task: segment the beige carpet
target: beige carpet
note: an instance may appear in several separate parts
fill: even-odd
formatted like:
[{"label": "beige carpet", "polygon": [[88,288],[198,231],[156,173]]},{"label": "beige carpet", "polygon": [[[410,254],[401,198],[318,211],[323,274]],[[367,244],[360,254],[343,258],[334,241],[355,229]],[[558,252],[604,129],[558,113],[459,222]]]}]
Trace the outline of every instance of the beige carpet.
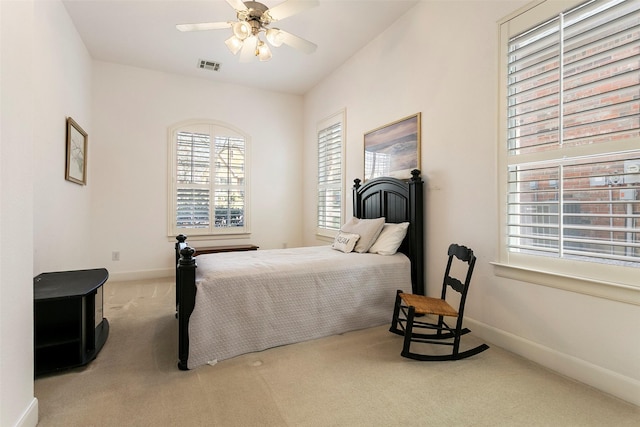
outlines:
[{"label": "beige carpet", "polygon": [[[401,337],[389,333],[384,326],[246,355],[186,372],[177,370],[177,321],[174,316],[174,287],[171,279],[157,281],[109,282],[105,285],[105,315],[112,324],[108,341],[96,360],[85,367],[35,380],[35,394],[39,401],[39,426],[401,426],[637,426],[640,422],[640,408],[558,375],[495,346],[472,358],[455,362],[417,362],[400,357]],[[465,337],[470,344],[476,344],[471,334]]]}]

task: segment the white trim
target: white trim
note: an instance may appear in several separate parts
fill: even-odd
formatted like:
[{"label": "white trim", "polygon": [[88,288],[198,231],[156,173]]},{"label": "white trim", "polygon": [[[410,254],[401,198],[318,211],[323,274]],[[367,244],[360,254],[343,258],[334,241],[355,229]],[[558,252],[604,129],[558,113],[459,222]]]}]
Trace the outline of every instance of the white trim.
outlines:
[{"label": "white trim", "polygon": [[114,282],[132,281],[136,280],[159,279],[171,278],[175,277],[175,268],[162,268],[164,269],[142,270],[133,271],[115,272],[109,274],[109,281]]},{"label": "white trim", "polygon": [[[251,233],[237,233],[232,234],[206,235],[199,235],[183,233],[188,237],[188,242],[195,241],[215,241],[226,240],[247,239],[251,237]],[[171,243],[175,243],[176,239],[174,238],[178,235],[174,236],[168,236],[167,241]]]},{"label": "white trim", "polygon": [[544,346],[534,342],[469,318],[465,317],[465,324],[473,333],[489,343],[505,349],[556,372],[593,387],[631,403],[640,406],[640,381],[634,379],[575,357]]},{"label": "white trim", "polygon": [[38,416],[39,408],[38,399],[34,397],[19,419],[17,421],[15,425],[17,427],[34,427],[37,425],[39,420]]},{"label": "white trim", "polygon": [[[499,25],[508,24],[508,34],[511,36],[527,30],[532,27],[531,22],[543,22],[547,20],[552,16],[571,9],[587,1],[587,0],[535,0],[524,6],[498,21]],[[522,17],[525,13],[527,15]]]},{"label": "white trim", "polygon": [[506,264],[495,262],[490,262],[494,267],[494,272],[496,276],[549,287],[630,304],[640,306],[640,288],[622,284],[550,272],[527,267]]}]

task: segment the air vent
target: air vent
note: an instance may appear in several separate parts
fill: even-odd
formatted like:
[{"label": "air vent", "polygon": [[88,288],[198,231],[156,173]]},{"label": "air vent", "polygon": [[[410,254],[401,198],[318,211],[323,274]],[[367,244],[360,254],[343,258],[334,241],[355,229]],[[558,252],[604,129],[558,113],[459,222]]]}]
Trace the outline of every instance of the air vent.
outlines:
[{"label": "air vent", "polygon": [[221,64],[217,62],[208,60],[204,60],[200,59],[198,63],[198,68],[214,71],[219,71]]}]

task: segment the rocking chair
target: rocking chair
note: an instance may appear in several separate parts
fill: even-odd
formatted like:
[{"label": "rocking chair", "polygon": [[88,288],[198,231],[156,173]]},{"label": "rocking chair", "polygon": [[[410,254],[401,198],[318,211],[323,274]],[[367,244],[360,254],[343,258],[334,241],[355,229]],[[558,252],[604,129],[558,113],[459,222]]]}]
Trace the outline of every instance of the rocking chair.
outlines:
[{"label": "rocking chair", "polygon": [[[470,332],[468,328],[462,328],[464,307],[471,278],[476,260],[472,250],[464,246],[453,244],[448,248],[448,262],[445,272],[441,294],[441,298],[435,298],[419,295],[403,293],[400,289],[397,292],[390,332],[405,336],[401,356],[416,360],[427,361],[459,360],[475,355],[489,348],[485,343],[465,351],[459,352],[461,336]],[[422,343],[452,346],[452,352],[448,354],[441,354],[437,355],[418,353],[411,350],[411,343]],[[450,275],[454,258],[468,264],[466,276],[464,283]],[[457,311],[445,300],[448,286],[460,294],[460,300]],[[443,317],[456,317],[455,327],[449,327]],[[437,316],[437,322],[430,322],[421,318],[428,315]],[[427,333],[415,332],[414,329],[433,331],[435,333]]]}]

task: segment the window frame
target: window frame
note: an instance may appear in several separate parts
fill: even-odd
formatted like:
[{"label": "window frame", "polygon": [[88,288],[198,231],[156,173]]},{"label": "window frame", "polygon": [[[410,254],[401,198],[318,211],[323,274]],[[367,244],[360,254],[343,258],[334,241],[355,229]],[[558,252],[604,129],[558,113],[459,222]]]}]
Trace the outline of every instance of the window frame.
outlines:
[{"label": "window frame", "polygon": [[[508,94],[507,55],[510,36],[523,32],[561,13],[585,2],[585,0],[556,1],[540,0],[525,6],[498,22],[499,53],[498,94],[498,165],[497,172],[498,194],[498,222],[499,228],[497,261],[493,262],[494,271],[497,276],[637,305],[640,305],[640,284],[637,278],[640,272],[637,268],[558,258],[550,258],[511,252],[508,246],[508,168],[511,163],[508,154],[508,133],[507,102]],[[577,158],[615,152],[637,151],[640,144],[640,139],[635,137],[628,140],[600,143],[596,148],[587,146],[562,147],[561,156]],[[519,154],[517,164],[531,163],[548,159],[548,153]]]},{"label": "window frame", "polygon": [[319,170],[320,166],[319,149],[319,135],[321,131],[339,123],[341,126],[340,134],[341,142],[341,159],[340,182],[339,186],[340,190],[340,218],[339,220],[340,226],[344,223],[345,217],[345,209],[346,193],[345,184],[346,138],[346,109],[342,109],[335,113],[318,122],[316,130],[316,187],[315,200],[316,211],[315,220],[316,236],[326,239],[334,239],[339,229],[322,228],[318,225],[320,221],[319,214],[320,201],[318,196],[322,185],[320,182]]},{"label": "window frame", "polygon": [[[179,234],[187,234],[191,240],[201,240],[239,238],[245,237],[251,234],[250,183],[250,163],[251,141],[249,135],[230,124],[219,121],[194,119],[181,122],[174,124],[168,128],[167,136],[168,142],[168,178],[167,229],[168,237],[172,238]],[[177,203],[176,196],[179,186],[177,182],[177,132],[202,132],[206,129],[210,136],[211,144],[211,153],[214,153],[214,143],[216,136],[235,137],[244,139],[244,218],[242,227],[215,227],[215,207],[210,208],[210,224],[208,228],[184,228],[176,226],[177,210]],[[215,163],[210,163],[211,176],[209,184],[211,203],[215,203],[215,194],[216,188],[214,176]]]}]

